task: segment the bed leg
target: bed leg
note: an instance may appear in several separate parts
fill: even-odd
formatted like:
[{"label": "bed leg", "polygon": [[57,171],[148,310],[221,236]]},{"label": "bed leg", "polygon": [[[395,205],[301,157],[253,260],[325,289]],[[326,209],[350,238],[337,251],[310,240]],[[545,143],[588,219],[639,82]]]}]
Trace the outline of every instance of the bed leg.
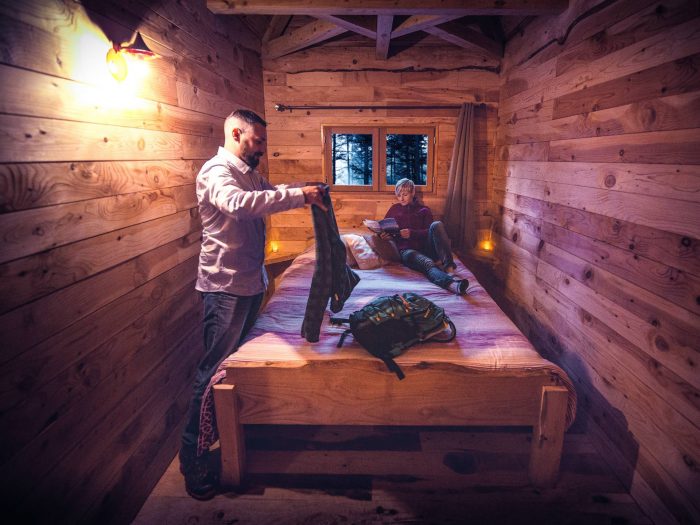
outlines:
[{"label": "bed leg", "polygon": [[544,386],[542,390],[539,419],[533,430],[532,442],[529,469],[529,477],[534,486],[544,488],[554,486],[558,478],[566,421],[566,417],[568,397],[568,392],[565,387],[553,386]]},{"label": "bed leg", "polygon": [[219,435],[221,459],[221,473],[220,480],[222,486],[236,487],[241,484],[245,459],[245,445],[242,426],[240,422],[239,406],[234,384],[219,384],[214,386],[214,398],[218,431]]}]

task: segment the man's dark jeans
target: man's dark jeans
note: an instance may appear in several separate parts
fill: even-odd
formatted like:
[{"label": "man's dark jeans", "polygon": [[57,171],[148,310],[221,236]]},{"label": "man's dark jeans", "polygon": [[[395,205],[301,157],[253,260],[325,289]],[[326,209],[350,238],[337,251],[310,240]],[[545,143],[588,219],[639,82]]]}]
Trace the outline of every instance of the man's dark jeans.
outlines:
[{"label": "man's dark jeans", "polygon": [[445,289],[455,280],[452,276],[448,274],[436,266],[434,260],[438,260],[442,262],[444,268],[454,264],[451,249],[451,244],[444,225],[441,221],[435,221],[430,225],[424,253],[411,249],[401,250],[401,258],[404,265],[412,269],[422,273],[433,283]]},{"label": "man's dark jeans", "polygon": [[200,426],[200,409],[204,392],[210,380],[223,360],[230,354],[235,351],[252,327],[254,323],[263,298],[263,293],[252,296],[241,296],[220,292],[213,293],[207,292],[202,294],[204,305],[203,330],[204,334],[204,355],[197,369],[192,395],[187,416],[187,423],[182,435],[182,449],[193,456],[196,449]]}]

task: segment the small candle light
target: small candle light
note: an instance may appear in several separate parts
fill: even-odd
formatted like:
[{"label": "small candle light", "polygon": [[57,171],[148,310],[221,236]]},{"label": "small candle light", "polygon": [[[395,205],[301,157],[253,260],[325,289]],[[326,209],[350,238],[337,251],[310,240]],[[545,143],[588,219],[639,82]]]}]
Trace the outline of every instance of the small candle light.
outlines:
[{"label": "small candle light", "polygon": [[274,241],[273,240],[270,244],[270,248],[272,253],[277,253],[279,249],[278,243]]},{"label": "small candle light", "polygon": [[493,217],[489,216],[488,218],[489,222],[488,228],[484,231],[480,231],[480,235],[481,239],[477,245],[479,250],[485,252],[490,252],[494,250],[494,244],[492,240],[493,230],[495,221]]},{"label": "small candle light", "polygon": [[481,243],[481,249],[485,251],[492,251],[493,249],[493,245],[492,241],[488,240],[486,240]]}]

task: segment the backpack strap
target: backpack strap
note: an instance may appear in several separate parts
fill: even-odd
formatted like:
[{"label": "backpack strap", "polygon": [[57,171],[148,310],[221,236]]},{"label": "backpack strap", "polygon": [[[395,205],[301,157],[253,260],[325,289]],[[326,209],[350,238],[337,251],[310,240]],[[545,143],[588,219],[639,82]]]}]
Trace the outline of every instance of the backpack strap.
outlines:
[{"label": "backpack strap", "polygon": [[346,329],[341,335],[336,347],[339,348],[343,345],[344,341],[348,335],[352,333],[351,329]]},{"label": "backpack strap", "polygon": [[345,318],[330,316],[329,320],[332,325],[340,325],[345,323],[349,323],[349,318]]},{"label": "backpack strap", "polygon": [[402,370],[392,357],[388,356],[379,356],[375,354],[377,358],[378,357],[384,362],[388,369],[396,374],[399,380],[402,380],[406,377]]}]

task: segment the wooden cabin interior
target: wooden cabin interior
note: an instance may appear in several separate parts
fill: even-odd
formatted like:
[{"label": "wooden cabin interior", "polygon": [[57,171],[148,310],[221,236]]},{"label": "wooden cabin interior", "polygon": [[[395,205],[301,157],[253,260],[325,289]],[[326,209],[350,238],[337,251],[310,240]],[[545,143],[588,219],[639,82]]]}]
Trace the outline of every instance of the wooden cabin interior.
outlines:
[{"label": "wooden cabin interior", "polygon": [[[373,130],[429,129],[434,139],[423,201],[443,216],[460,105],[473,104],[474,195],[470,213],[475,242],[459,255],[538,351],[568,372],[578,394],[577,436],[566,443],[564,456],[595,452],[639,513],[635,519],[566,521],[570,523],[700,523],[700,129],[700,9],[697,0],[400,0],[23,0],[1,0],[0,111],[0,330],[2,334],[0,423],[3,515],[13,523],[131,523],[152,492],[182,494],[181,479],[173,465],[201,342],[201,299],[194,289],[201,231],[194,185],[199,168],[223,143],[223,120],[235,108],[253,109],[268,121],[267,157],[260,168],[273,184],[330,180],[323,133],[332,126]],[[272,215],[268,221],[268,264],[273,276],[315,240],[309,208]],[[340,229],[361,228],[363,218],[383,218],[395,195],[379,186],[365,193],[332,188],[333,205]],[[132,41],[137,32],[156,57],[149,60],[128,59],[110,74],[105,56],[114,45]],[[238,523],[285,523],[285,512],[299,501],[281,499]],[[490,456],[518,454],[521,438],[493,432]],[[375,517],[346,517],[346,523],[395,523],[387,504],[367,503]],[[463,504],[465,517],[476,500],[509,501],[506,489],[490,490],[492,479]],[[229,518],[201,504],[199,523],[220,523]],[[230,493],[216,497],[240,510],[245,501]],[[139,523],[183,523],[148,514]],[[468,433],[456,447],[468,450],[479,433]],[[314,494],[306,492],[308,514],[314,513]],[[289,429],[291,439],[305,439],[303,429]],[[526,514],[524,500],[513,508]]]}]

